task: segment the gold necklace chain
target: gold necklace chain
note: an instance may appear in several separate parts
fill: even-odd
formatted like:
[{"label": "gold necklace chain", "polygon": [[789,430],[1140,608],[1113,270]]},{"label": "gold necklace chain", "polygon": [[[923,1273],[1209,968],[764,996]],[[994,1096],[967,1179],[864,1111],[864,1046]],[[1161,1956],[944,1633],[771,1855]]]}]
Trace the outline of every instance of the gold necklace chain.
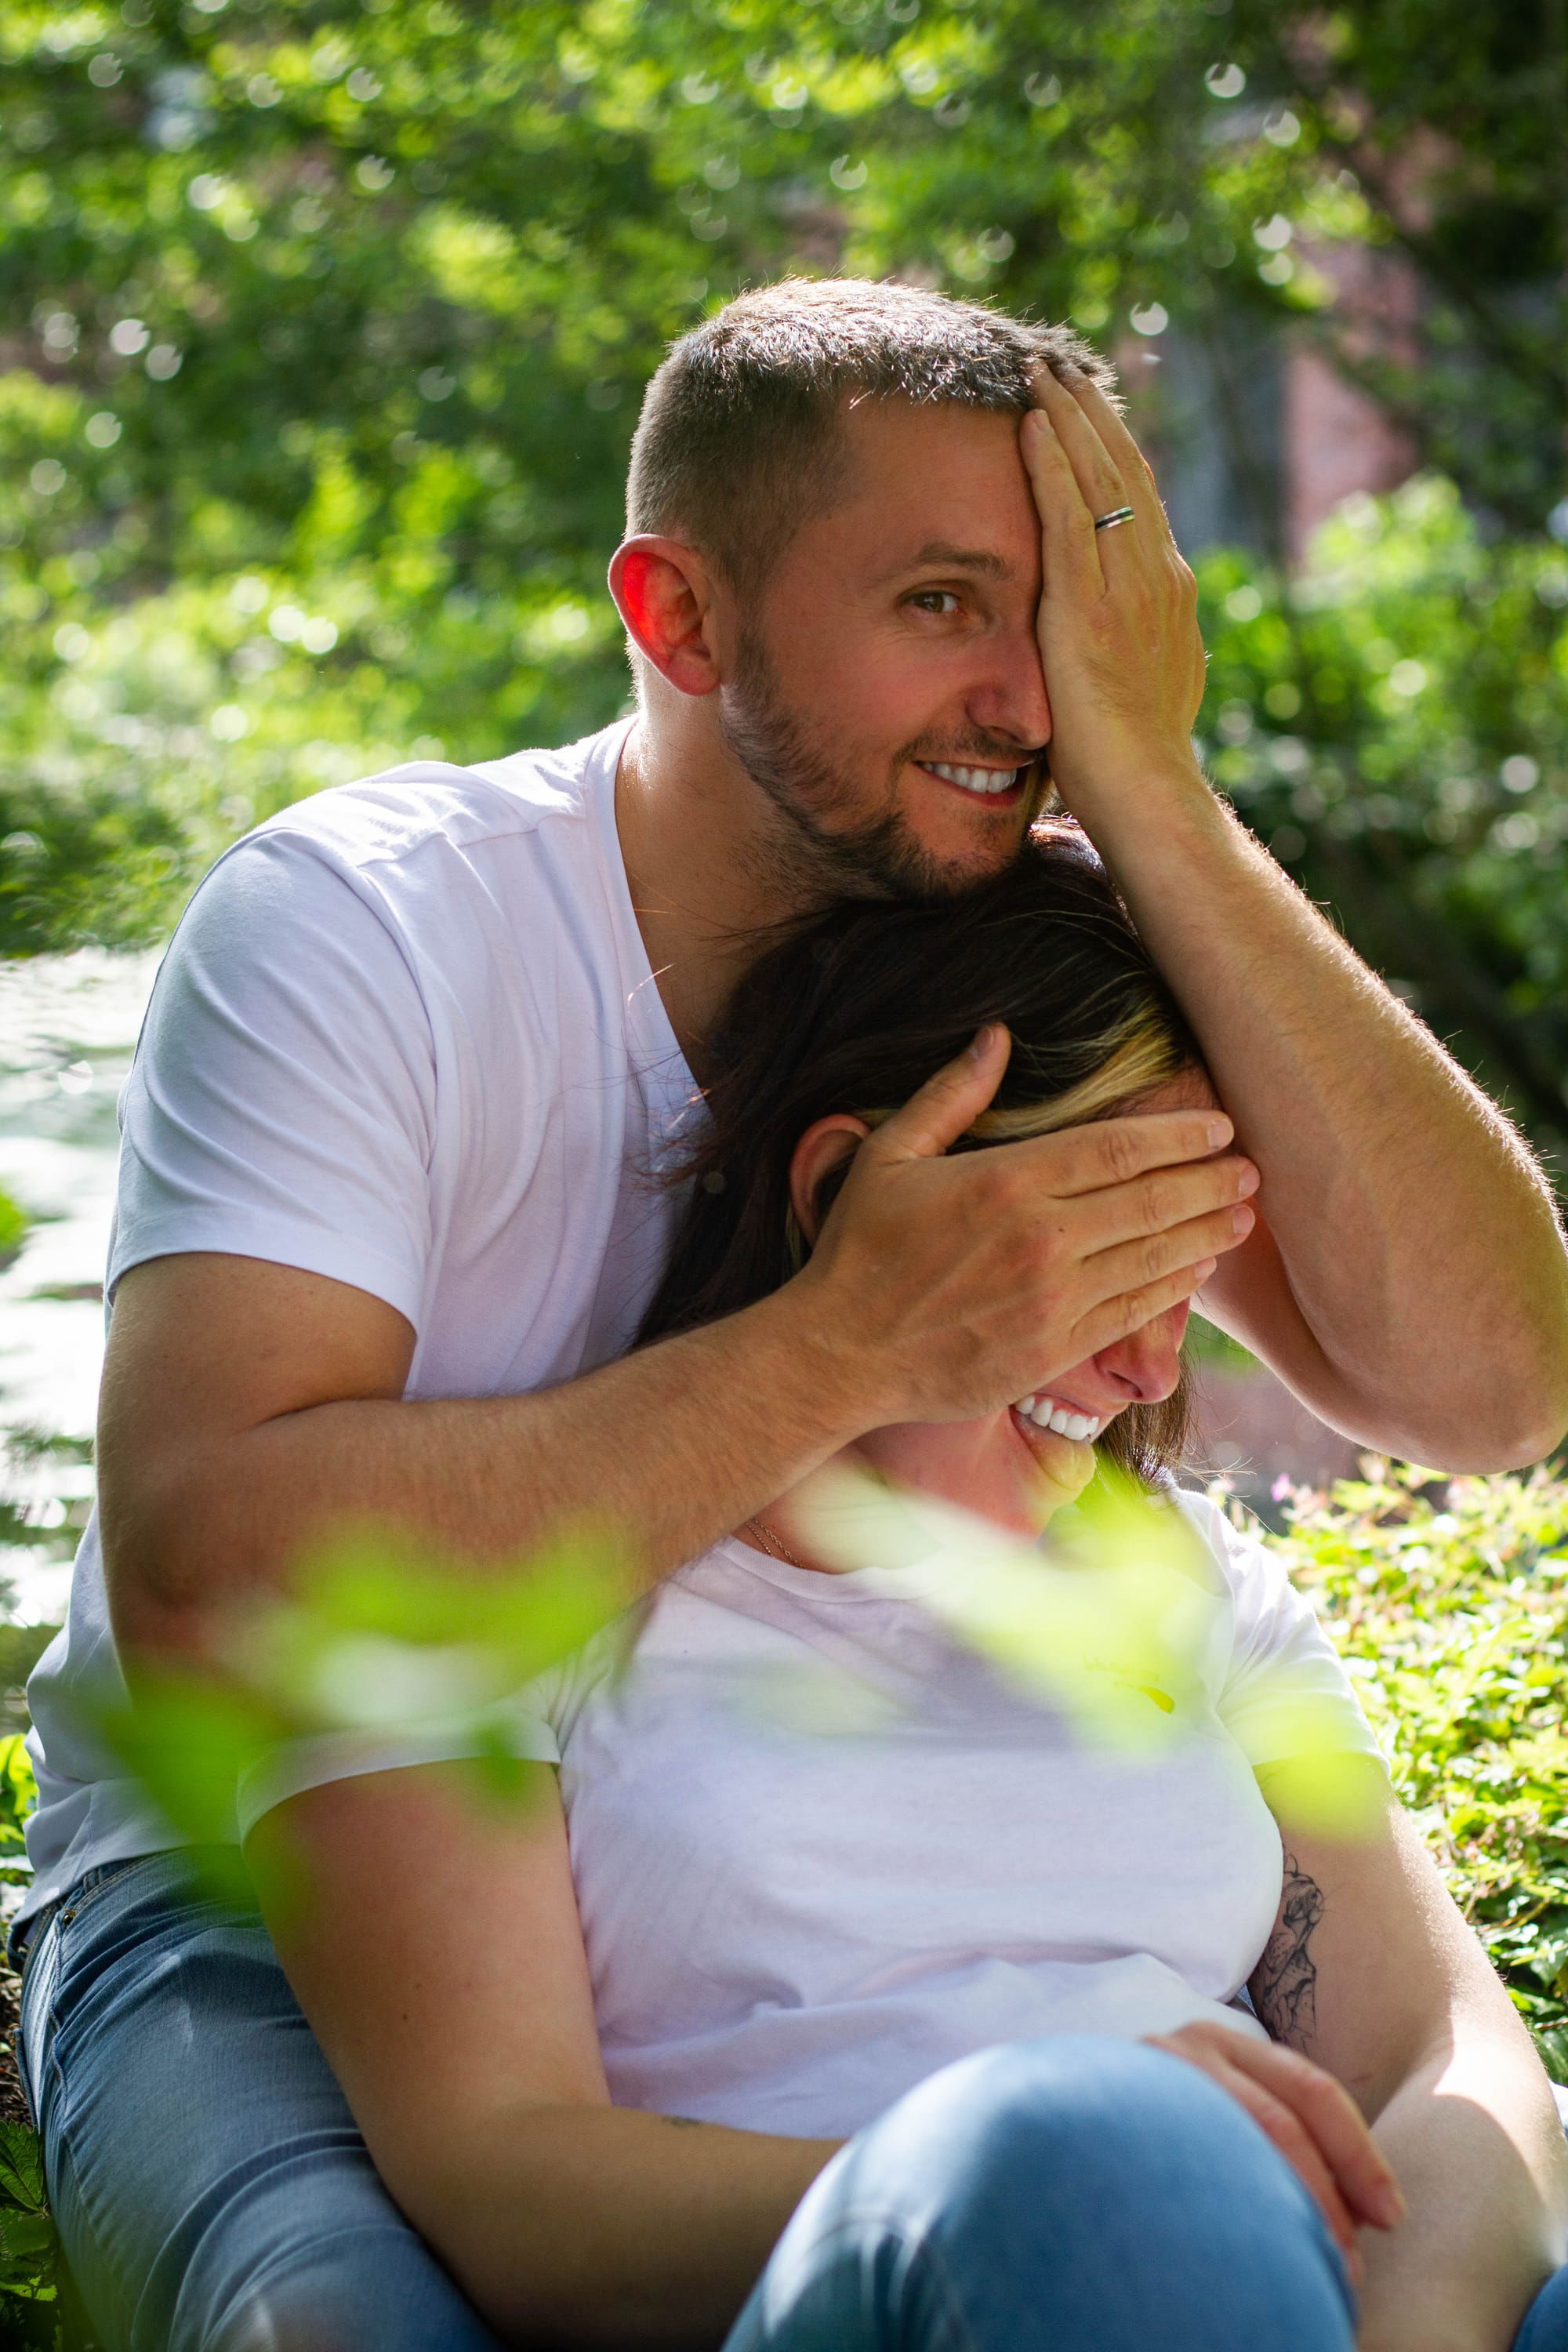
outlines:
[{"label": "gold necklace chain", "polygon": [[742,1535],[749,1529],[756,1538],[758,1547],[767,1554],[805,1571],[805,1566],[773,1531],[763,1527],[757,1518],[752,1517],[742,1524]]}]

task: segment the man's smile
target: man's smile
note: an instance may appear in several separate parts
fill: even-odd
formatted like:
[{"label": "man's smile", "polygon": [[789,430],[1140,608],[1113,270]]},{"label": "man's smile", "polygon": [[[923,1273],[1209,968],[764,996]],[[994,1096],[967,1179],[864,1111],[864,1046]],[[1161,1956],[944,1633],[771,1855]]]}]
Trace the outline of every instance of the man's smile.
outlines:
[{"label": "man's smile", "polygon": [[914,763],[926,773],[973,796],[1008,801],[1020,795],[1026,785],[1032,761],[1006,766],[951,763],[920,760]]}]

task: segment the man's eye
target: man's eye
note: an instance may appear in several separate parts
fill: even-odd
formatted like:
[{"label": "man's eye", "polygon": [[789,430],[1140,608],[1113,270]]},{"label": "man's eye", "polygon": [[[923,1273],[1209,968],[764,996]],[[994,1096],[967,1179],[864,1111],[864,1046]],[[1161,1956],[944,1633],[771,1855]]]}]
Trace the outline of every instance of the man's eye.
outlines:
[{"label": "man's eye", "polygon": [[914,593],[908,600],[911,605],[921,610],[944,615],[955,613],[960,609],[960,599],[954,592],[931,590]]}]

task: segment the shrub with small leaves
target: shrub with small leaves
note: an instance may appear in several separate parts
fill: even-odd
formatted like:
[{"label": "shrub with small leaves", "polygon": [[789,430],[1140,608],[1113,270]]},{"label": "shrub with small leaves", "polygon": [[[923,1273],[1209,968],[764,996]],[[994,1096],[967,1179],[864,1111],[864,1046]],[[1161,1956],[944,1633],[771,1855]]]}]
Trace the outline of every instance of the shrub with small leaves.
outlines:
[{"label": "shrub with small leaves", "polygon": [[1339,1484],[1329,1496],[1298,1494],[1285,1532],[1269,1538],[1300,1586],[1313,1597],[1358,1688],[1388,1759],[1394,1781],[1531,2031],[1552,2078],[1568,2084],[1568,1735],[1562,1705],[1568,1657],[1568,1475],[1550,1467],[1519,1477],[1441,1477],[1367,1456],[1361,1479]]}]

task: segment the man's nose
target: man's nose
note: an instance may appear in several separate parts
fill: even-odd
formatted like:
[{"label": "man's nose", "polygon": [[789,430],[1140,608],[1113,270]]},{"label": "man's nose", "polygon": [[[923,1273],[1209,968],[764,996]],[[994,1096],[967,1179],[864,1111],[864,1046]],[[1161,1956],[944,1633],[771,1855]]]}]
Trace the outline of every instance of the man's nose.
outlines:
[{"label": "man's nose", "polygon": [[1048,741],[1051,731],[1050,707],[1032,616],[1027,625],[1016,626],[990,641],[987,649],[990,656],[967,698],[968,715],[980,729],[1007,737],[1023,748],[1037,749]]}]

